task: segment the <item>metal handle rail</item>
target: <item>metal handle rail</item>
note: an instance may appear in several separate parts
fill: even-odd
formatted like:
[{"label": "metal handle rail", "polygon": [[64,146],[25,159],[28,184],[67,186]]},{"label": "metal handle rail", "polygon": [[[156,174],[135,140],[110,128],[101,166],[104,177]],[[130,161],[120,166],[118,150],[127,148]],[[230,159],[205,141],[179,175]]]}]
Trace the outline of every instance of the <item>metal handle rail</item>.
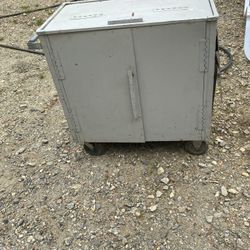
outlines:
[{"label": "metal handle rail", "polygon": [[114,20],[108,21],[108,25],[112,25],[123,24],[135,23],[139,23],[143,22],[143,18],[131,18],[133,19],[128,19]]},{"label": "metal handle rail", "polygon": [[133,115],[135,120],[137,120],[140,116],[139,109],[138,111],[138,106],[136,98],[136,87],[134,79],[134,74],[132,70],[131,69],[129,70],[128,71],[129,86],[131,102]]}]

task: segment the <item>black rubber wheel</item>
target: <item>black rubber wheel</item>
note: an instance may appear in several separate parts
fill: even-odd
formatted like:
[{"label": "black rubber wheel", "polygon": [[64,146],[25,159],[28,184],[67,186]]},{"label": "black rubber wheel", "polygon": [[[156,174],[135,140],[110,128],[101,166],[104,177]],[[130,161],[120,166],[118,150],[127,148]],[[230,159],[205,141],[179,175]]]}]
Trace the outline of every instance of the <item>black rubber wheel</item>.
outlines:
[{"label": "black rubber wheel", "polygon": [[208,150],[208,146],[207,142],[203,141],[199,142],[191,141],[187,141],[189,142],[185,142],[184,147],[185,151],[189,153],[189,154],[196,155],[201,155],[206,154]]},{"label": "black rubber wheel", "polygon": [[99,156],[103,155],[107,152],[107,148],[104,144],[96,143],[93,143],[89,144],[85,144],[84,147],[85,151],[89,154],[93,156]]}]

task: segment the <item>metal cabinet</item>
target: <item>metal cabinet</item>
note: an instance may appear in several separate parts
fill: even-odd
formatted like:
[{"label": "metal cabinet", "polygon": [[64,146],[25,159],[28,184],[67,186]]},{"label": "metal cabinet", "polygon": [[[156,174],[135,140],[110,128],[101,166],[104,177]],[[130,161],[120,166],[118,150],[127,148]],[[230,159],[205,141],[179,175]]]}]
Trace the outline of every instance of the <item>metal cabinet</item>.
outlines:
[{"label": "metal cabinet", "polygon": [[212,0],[178,0],[174,1],[166,0],[110,0],[108,1],[99,1],[68,3],[63,4],[56,12],[37,32],[47,59],[62,104],[73,135],[81,143],[126,142],[166,141],[187,141],[206,142],[209,138],[213,98],[215,66],[216,22],[218,15]]}]

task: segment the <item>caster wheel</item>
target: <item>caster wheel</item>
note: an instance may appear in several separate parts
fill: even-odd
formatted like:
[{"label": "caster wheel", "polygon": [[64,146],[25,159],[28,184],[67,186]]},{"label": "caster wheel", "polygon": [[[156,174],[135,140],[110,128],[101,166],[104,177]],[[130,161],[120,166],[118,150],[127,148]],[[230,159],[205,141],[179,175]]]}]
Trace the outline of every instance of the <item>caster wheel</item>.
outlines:
[{"label": "caster wheel", "polygon": [[84,147],[85,151],[89,154],[93,156],[100,156],[105,154],[107,150],[107,149],[104,144],[94,143],[88,144],[90,143],[84,145]]},{"label": "caster wheel", "polygon": [[207,153],[208,149],[208,145],[207,142],[203,141],[187,141],[189,142],[185,142],[184,147],[185,151],[193,155],[202,155],[206,153]]}]

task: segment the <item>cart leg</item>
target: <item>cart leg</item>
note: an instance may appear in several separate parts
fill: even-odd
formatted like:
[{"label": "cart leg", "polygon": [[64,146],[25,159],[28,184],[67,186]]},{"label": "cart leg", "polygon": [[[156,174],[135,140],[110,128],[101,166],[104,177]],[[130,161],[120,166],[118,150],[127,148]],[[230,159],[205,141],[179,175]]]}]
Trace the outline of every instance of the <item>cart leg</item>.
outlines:
[{"label": "cart leg", "polygon": [[208,149],[208,143],[204,141],[187,141],[186,143],[185,141],[184,147],[185,151],[191,154],[196,155],[201,155],[207,153]]},{"label": "cart leg", "polygon": [[107,150],[107,149],[106,145],[99,143],[85,143],[84,146],[85,151],[89,154],[93,156],[100,156],[105,154]]}]

